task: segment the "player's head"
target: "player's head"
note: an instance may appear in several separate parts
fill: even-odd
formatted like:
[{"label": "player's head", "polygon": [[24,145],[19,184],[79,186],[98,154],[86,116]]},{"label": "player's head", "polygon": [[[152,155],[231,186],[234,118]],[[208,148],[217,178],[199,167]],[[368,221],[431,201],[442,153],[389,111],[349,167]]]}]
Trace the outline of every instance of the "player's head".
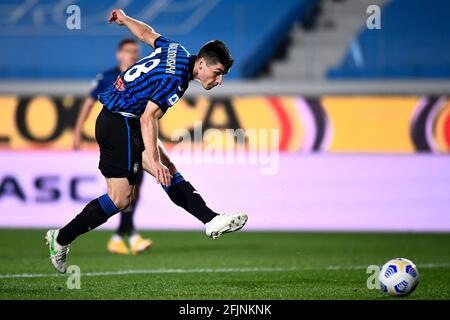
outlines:
[{"label": "player's head", "polygon": [[125,68],[125,69],[136,63],[140,56],[140,48],[139,44],[136,40],[132,39],[124,39],[118,43],[117,52],[116,56],[117,60],[121,67]]},{"label": "player's head", "polygon": [[198,54],[194,68],[194,78],[199,81],[206,90],[209,90],[222,83],[224,75],[228,73],[234,61],[230,54],[229,50],[223,42],[219,40],[213,40],[206,43],[200,50]]}]

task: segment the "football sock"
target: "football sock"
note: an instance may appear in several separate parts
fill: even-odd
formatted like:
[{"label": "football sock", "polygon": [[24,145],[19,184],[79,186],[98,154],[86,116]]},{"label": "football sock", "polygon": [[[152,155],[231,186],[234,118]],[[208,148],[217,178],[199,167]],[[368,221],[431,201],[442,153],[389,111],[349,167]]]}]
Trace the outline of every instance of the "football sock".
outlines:
[{"label": "football sock", "polygon": [[121,217],[119,226],[116,232],[118,235],[122,236],[129,235],[127,236],[132,235],[135,231],[133,220],[133,218],[136,206],[135,207],[135,202],[132,202],[126,209],[121,212]]},{"label": "football sock", "polygon": [[119,212],[118,208],[116,207],[114,203],[107,194],[105,194],[89,203],[76,217],[60,230],[56,240],[61,245],[67,245],[69,244],[80,235],[85,233],[99,226],[104,223],[113,215]]},{"label": "football sock", "polygon": [[204,223],[211,221],[214,217],[218,215],[207,206],[205,202],[201,196],[189,182],[184,180],[183,176],[177,172],[172,178],[170,186],[167,187],[163,185],[162,186],[172,201],[177,205],[183,208],[198,219]]}]

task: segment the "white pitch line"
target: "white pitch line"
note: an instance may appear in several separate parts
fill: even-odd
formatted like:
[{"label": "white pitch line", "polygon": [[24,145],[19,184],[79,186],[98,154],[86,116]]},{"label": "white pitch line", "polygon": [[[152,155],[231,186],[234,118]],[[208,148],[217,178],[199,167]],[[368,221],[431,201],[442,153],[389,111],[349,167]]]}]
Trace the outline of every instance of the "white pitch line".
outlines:
[{"label": "white pitch line", "polygon": [[[302,271],[307,271],[332,270],[336,271],[341,270],[365,270],[368,266],[363,265],[343,266],[338,266],[329,266],[322,268],[315,268],[311,267],[299,268],[291,267],[293,268],[220,268],[216,269],[208,268],[184,269],[152,269],[130,270],[111,271],[103,272],[91,272],[81,273],[81,276],[100,276],[133,275],[158,274],[190,273],[228,273],[262,272],[279,272]],[[54,273],[50,273],[46,274],[0,274],[0,279],[31,278],[41,278],[64,277],[71,275],[70,273],[66,274]],[[450,268],[450,263],[427,263],[417,265],[418,268]]]},{"label": "white pitch line", "polygon": [[[126,275],[155,274],[185,273],[220,273],[243,272],[277,272],[296,271],[298,268],[221,268],[215,269],[202,268],[198,269],[153,269],[131,270],[110,271],[104,272],[81,272],[81,276],[103,276]],[[25,278],[41,278],[54,277],[67,276],[71,273],[63,274],[54,273],[52,274],[6,274],[0,275],[0,279]]]}]

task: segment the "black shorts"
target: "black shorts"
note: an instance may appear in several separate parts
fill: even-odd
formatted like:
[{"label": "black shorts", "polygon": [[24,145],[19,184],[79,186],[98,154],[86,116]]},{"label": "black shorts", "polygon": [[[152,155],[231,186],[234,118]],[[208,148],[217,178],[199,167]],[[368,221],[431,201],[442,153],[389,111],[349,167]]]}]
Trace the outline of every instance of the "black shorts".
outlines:
[{"label": "black shorts", "polygon": [[114,113],[103,107],[96,121],[95,133],[100,149],[100,157],[99,168],[102,174],[107,178],[119,178],[126,177],[131,185],[135,185],[138,175],[142,169],[142,152],[145,150],[142,138],[139,119],[127,118],[117,113]]}]

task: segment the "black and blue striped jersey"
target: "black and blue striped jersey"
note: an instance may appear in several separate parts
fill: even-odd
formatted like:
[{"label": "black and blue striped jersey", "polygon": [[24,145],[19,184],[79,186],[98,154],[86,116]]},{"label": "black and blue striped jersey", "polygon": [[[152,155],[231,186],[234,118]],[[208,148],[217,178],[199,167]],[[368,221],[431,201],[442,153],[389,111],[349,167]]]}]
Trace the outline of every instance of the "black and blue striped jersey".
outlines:
[{"label": "black and blue striped jersey", "polygon": [[97,75],[95,80],[94,80],[90,94],[90,96],[97,101],[99,93],[105,90],[111,86],[120,74],[121,72],[119,68],[120,67],[115,67]]},{"label": "black and blue striped jersey", "polygon": [[188,87],[189,82],[192,78],[192,70],[195,58],[179,43],[160,36],[155,42],[155,50],[149,55],[141,59],[118,76],[115,82],[104,91],[99,94],[99,101],[108,109],[113,112],[117,112],[128,117],[140,117],[144,112],[148,101],[151,101],[158,105],[161,110],[165,112],[180,99]]}]

